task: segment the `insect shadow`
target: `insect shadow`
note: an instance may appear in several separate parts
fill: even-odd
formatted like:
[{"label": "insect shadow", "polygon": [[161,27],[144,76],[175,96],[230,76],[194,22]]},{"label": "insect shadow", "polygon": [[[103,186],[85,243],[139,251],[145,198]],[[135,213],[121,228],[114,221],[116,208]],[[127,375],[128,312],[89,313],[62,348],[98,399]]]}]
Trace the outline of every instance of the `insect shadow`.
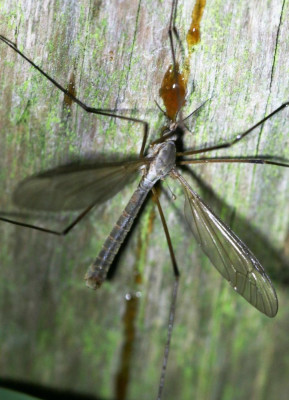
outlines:
[{"label": "insect shadow", "polygon": [[[289,268],[288,257],[273,246],[265,235],[253,226],[247,219],[243,217],[236,211],[235,207],[228,204],[197,174],[191,168],[185,168],[184,170],[197,185],[202,194],[202,198],[207,202],[208,201],[213,210],[219,215],[221,214],[225,222],[229,225],[233,224],[236,232],[238,236],[242,237],[245,243],[250,243],[250,247],[252,252],[257,255],[259,260],[269,273],[273,280],[283,285],[287,286],[289,283]],[[182,212],[176,207],[174,207],[174,211],[178,216],[179,222],[186,226],[186,221]],[[168,201],[171,199],[171,194],[164,190],[163,191]],[[278,157],[279,161],[285,162],[285,160]]]},{"label": "insect shadow", "polygon": [[159,182],[169,176],[179,182],[183,190],[185,199],[185,216],[191,231],[204,252],[218,271],[242,297],[257,309],[269,317],[274,317],[278,310],[278,302],[276,293],[270,279],[255,256],[227,225],[223,223],[192,188],[187,181],[180,173],[178,167],[199,164],[222,163],[238,163],[267,164],[282,167],[289,167],[288,163],[270,157],[232,158],[187,158],[189,157],[231,147],[245,138],[270,118],[288,106],[288,102],[283,104],[247,130],[238,134],[230,141],[202,148],[183,151],[178,144],[186,131],[186,120],[181,113],[186,91],[181,87],[181,76],[175,53],[175,42],[180,43],[175,24],[177,1],[173,0],[169,31],[170,46],[173,60],[168,75],[173,83],[168,93],[173,100],[175,107],[173,112],[164,111],[169,120],[158,139],[147,145],[149,126],[147,121],[118,114],[110,110],[93,108],[85,104],[57,82],[19,50],[13,42],[1,35],[0,40],[16,52],[86,112],[125,120],[141,124],[143,128],[143,139],[138,158],[124,161],[94,162],[64,165],[32,176],[19,183],[13,194],[13,202],[21,209],[26,210],[56,212],[65,211],[80,211],[77,216],[63,231],[56,231],[33,225],[14,221],[8,218],[0,218],[4,221],[58,235],[66,235],[86,215],[95,207],[107,200],[123,189],[126,184],[140,175],[139,183],[130,200],[104,243],[99,255],[90,266],[85,276],[87,286],[95,290],[102,285],[115,258],[145,200],[151,191],[154,195],[166,237],[175,279],[170,312],[168,334],[158,396],[159,400],[162,394],[175,312],[175,308],[180,274],[169,232],[155,186]]}]

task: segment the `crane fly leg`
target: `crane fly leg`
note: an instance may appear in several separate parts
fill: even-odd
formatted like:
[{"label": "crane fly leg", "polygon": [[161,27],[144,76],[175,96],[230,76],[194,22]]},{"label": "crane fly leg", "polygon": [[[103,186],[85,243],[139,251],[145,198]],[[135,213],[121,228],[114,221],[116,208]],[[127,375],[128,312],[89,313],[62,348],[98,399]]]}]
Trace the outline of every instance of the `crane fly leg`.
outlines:
[{"label": "crane fly leg", "polygon": [[176,305],[180,274],[175,257],[171,240],[169,232],[162,209],[158,196],[157,190],[155,188],[151,188],[157,205],[166,237],[168,245],[173,266],[174,278],[175,276],[172,294],[172,298],[170,307],[167,336],[167,339],[164,352],[163,361],[158,391],[157,400],[161,400],[164,387],[165,378],[168,361],[171,340],[173,328],[176,309]]},{"label": "crane fly leg", "polygon": [[7,38],[0,34],[0,41],[6,44],[31,65],[56,87],[88,113],[94,113],[92,114],[102,115],[110,117],[117,118],[137,123],[142,124],[143,128],[143,140],[141,149],[140,154],[141,158],[143,155],[145,146],[148,134],[149,124],[145,121],[141,119],[115,114],[113,110],[107,109],[101,109],[95,108],[88,106],[71,93],[70,91],[66,89],[31,60],[23,53],[17,48],[16,44],[11,41]]},{"label": "crane fly leg", "polygon": [[175,23],[177,12],[178,4],[178,0],[173,0],[170,18],[169,30],[168,31],[172,56],[173,64],[175,67],[176,63],[175,49],[174,45],[173,36],[175,36],[177,42],[181,50],[181,54],[183,55],[184,54],[184,50],[178,31]]},{"label": "crane fly leg", "polygon": [[208,159],[186,160],[184,160],[177,162],[177,166],[178,165],[197,164],[216,163],[237,163],[262,164],[266,164],[278,166],[283,167],[289,167],[289,163],[281,162],[273,159],[265,158],[208,158]]},{"label": "crane fly leg", "polygon": [[232,140],[219,144],[205,148],[202,149],[190,150],[181,153],[177,153],[177,156],[184,156],[203,153],[221,149],[225,148],[229,148],[233,146],[235,144],[239,142],[244,138],[256,128],[261,125],[267,120],[285,108],[289,105],[289,101],[280,106],[264,118],[254,125],[247,130],[239,134]]},{"label": "crane fly leg", "polygon": [[173,267],[174,276],[177,278],[180,276],[179,268],[178,268],[176,260],[174,253],[172,244],[168,228],[166,222],[161,205],[160,203],[158,194],[156,189],[153,186],[152,190],[154,197],[154,199],[157,205],[163,227],[166,237],[169,249],[171,259]]},{"label": "crane fly leg", "polygon": [[75,218],[67,227],[60,231],[53,230],[45,228],[35,225],[16,221],[9,218],[1,217],[0,215],[0,221],[2,221],[10,223],[14,225],[20,226],[28,228],[47,233],[53,234],[59,236],[64,236],[70,232],[77,224],[80,220],[84,218],[95,205],[94,203],[93,205],[92,205],[88,207]]}]

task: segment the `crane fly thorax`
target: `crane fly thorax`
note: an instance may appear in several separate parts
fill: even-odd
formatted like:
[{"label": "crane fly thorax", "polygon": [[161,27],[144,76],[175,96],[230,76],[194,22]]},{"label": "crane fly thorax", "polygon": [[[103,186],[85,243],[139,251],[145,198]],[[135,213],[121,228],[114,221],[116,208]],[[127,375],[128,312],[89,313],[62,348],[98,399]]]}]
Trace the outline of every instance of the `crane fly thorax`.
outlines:
[{"label": "crane fly thorax", "polygon": [[154,145],[149,151],[148,157],[153,159],[147,169],[144,173],[144,179],[154,183],[158,180],[163,178],[170,173],[170,172],[175,165],[176,159],[176,149],[174,140],[169,140],[162,143]]},{"label": "crane fly thorax", "polygon": [[164,178],[171,170],[175,165],[176,161],[176,148],[174,140],[171,140],[164,142],[158,152],[155,161],[154,159],[156,171],[160,178]]}]

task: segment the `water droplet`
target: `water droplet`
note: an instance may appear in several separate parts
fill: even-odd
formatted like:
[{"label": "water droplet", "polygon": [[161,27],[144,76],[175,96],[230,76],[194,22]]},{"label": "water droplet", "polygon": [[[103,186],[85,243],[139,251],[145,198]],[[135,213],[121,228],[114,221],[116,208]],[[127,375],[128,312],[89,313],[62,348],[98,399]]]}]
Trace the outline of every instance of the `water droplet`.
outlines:
[{"label": "water droplet", "polygon": [[132,297],[130,293],[128,293],[125,295],[125,299],[128,301],[130,301]]}]

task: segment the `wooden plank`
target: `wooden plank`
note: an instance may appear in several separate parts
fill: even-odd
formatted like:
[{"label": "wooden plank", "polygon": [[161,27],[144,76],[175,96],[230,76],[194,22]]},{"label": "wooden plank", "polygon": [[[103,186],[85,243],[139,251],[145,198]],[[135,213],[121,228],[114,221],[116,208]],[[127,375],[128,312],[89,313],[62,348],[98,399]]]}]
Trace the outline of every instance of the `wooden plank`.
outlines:
[{"label": "wooden plank", "polygon": [[[127,391],[125,399],[147,399],[156,395],[165,338],[172,282],[170,261],[161,225],[152,203],[148,204],[121,257],[115,278],[96,293],[85,288],[83,277],[87,267],[94,258],[133,190],[133,185],[93,213],[67,237],[61,239],[1,223],[1,286],[0,298],[1,320],[0,338],[2,345],[0,367],[2,379],[26,381],[56,389],[105,398],[120,398],[120,387]],[[161,196],[182,274],[176,321],[165,394],[165,399],[246,398],[282,398],[288,391],[286,368],[277,369],[285,360],[287,352],[287,296],[283,286],[288,280],[288,172],[273,166],[210,165],[193,169],[214,193],[199,189],[206,201],[225,219],[256,254],[273,277],[280,299],[280,312],[276,320],[266,319],[235,294],[202,254],[190,234],[183,217],[183,193],[176,183],[170,180],[169,187],[177,196],[176,202]],[[97,107],[136,110],[128,114],[150,121],[151,137],[156,137],[165,120],[154,104],[164,74],[170,62],[169,42],[167,35],[171,2],[92,1],[72,2],[50,0],[38,2],[3,0],[0,4],[0,33],[6,36],[65,87],[74,73],[77,95],[88,104]],[[186,137],[187,146],[223,142],[246,129],[289,98],[288,77],[288,1],[208,1],[201,24],[201,41],[191,57],[191,73],[188,98],[184,114],[188,114],[206,99],[212,98],[190,124],[193,134]],[[88,115],[72,104],[69,114],[65,108],[62,94],[0,42],[0,170],[1,210],[12,210],[10,196],[18,181],[31,174],[59,164],[73,157],[88,154],[138,153],[141,141],[141,128],[136,125]],[[276,155],[288,159],[288,110],[283,111],[246,140],[228,151],[220,151],[215,155]],[[178,27],[183,44],[190,23],[193,1],[179,0]],[[127,384],[119,372],[125,369],[122,356],[129,360],[129,353],[124,352],[124,344],[129,342],[124,330],[134,331],[128,320],[135,325],[133,349]],[[135,303],[135,314],[130,314],[126,294],[143,294]],[[141,283],[134,279],[137,269]],[[187,173],[192,186],[198,187]]]}]

